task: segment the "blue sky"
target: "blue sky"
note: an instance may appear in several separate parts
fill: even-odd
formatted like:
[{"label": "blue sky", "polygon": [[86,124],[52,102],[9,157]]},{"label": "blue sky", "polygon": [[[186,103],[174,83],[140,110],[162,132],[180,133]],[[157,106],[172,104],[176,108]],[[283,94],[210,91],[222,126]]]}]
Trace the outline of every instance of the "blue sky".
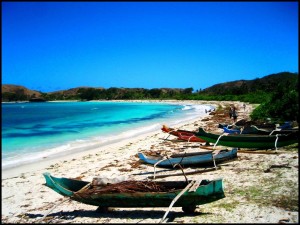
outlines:
[{"label": "blue sky", "polygon": [[81,86],[100,87],[108,88],[112,87],[143,88],[192,88],[197,90],[206,88],[218,83],[244,79],[249,80],[280,72],[298,72],[298,42],[299,38],[298,23],[298,2],[2,2],[2,84],[11,84],[22,85],[30,89],[46,92],[68,89]]}]

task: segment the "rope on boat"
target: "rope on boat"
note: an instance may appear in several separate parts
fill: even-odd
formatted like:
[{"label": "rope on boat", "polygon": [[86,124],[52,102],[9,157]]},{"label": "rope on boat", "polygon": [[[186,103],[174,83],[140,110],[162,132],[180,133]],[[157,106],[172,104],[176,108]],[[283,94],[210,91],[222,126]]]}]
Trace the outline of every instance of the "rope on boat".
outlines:
[{"label": "rope on boat", "polygon": [[170,134],[163,140],[167,140],[168,138],[171,134],[168,132]]},{"label": "rope on boat", "polygon": [[[167,140],[168,138],[171,134],[171,132],[175,131],[171,129],[169,130],[171,131],[166,132],[167,131],[163,131],[165,132],[169,134],[164,140]],[[163,125],[163,128],[164,126],[167,130],[169,128]]]},{"label": "rope on boat", "polygon": [[176,166],[180,167],[180,168],[182,172],[184,177],[185,177],[187,184],[188,182],[188,180],[181,165],[180,163],[176,164],[172,167],[175,168]]},{"label": "rope on boat", "polygon": [[221,150],[217,150],[216,152],[212,153],[212,157],[215,169],[217,169],[216,162],[215,161],[215,157],[214,156],[220,153]]},{"label": "rope on boat", "polygon": [[163,217],[160,221],[159,223],[162,223],[165,219],[167,215],[171,209],[172,207],[179,198],[195,183],[195,181],[191,181],[179,194],[175,197],[169,206],[168,210],[166,212]]},{"label": "rope on boat", "polygon": [[276,132],[276,128],[274,131],[273,129],[269,135],[272,135],[275,130]]},{"label": "rope on boat", "polygon": [[163,161],[167,160],[165,159],[166,158],[162,159],[155,163],[153,167],[154,167],[154,172],[153,179],[155,179],[156,169],[156,165]]},{"label": "rope on boat", "polygon": [[89,183],[86,185],[78,191],[75,193],[79,193],[83,192],[89,188],[92,184],[93,183]]},{"label": "rope on boat", "polygon": [[[183,139],[184,140],[183,136],[185,135],[183,135],[179,132],[177,130],[179,139]],[[191,138],[195,136],[193,135],[189,137],[187,141],[189,143]],[[185,136],[187,136],[186,134]]]},{"label": "rope on boat", "polygon": [[279,137],[277,133],[276,135],[275,146],[275,152],[277,152],[277,142]]},{"label": "rope on boat", "polygon": [[212,157],[215,169],[217,169],[215,160],[214,155],[213,153],[212,156]]},{"label": "rope on boat", "polygon": [[[156,165],[157,165],[163,161],[168,160],[169,160],[170,163],[173,167],[174,169],[178,164],[179,166],[179,167],[183,170],[180,164],[184,158],[186,156],[184,155],[182,156],[180,162],[174,165],[173,165],[168,156],[168,155],[165,156],[167,157],[160,160],[154,164],[154,172],[153,179],[155,179],[156,169]],[[184,175],[184,173],[182,170],[183,173]],[[186,155],[186,152],[185,153]]]},{"label": "rope on boat", "polygon": [[244,128],[243,126],[240,130],[240,134],[242,134],[242,133],[244,129]]},{"label": "rope on boat", "polygon": [[202,180],[197,180],[188,191],[189,192],[196,192],[196,191],[200,184]]},{"label": "rope on boat", "polygon": [[190,139],[189,137],[188,142],[190,142],[190,140],[192,137],[196,137],[194,135],[192,136],[190,136]]},{"label": "rope on boat", "polygon": [[224,133],[220,135],[217,140],[213,147],[214,150],[221,137],[225,135],[225,133]]},{"label": "rope on boat", "polygon": [[273,133],[274,132],[283,130],[281,129],[276,128],[273,130],[272,131],[269,135],[272,135]]}]

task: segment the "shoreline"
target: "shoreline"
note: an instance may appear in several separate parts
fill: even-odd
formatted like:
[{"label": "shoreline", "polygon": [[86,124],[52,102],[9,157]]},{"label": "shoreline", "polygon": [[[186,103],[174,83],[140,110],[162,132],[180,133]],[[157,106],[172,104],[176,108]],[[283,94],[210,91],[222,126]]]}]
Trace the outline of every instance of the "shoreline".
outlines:
[{"label": "shoreline", "polygon": [[[124,137],[120,139],[108,141],[107,143],[95,143],[94,146],[90,147],[81,146],[81,149],[85,150],[78,150],[74,152],[70,151],[66,152],[60,152],[53,155],[43,157],[39,161],[27,162],[23,164],[11,167],[11,166],[6,168],[2,168],[2,178],[5,179],[20,175],[22,173],[40,169],[57,161],[69,160],[70,158],[79,157],[85,154],[91,153],[92,154],[100,148],[114,146],[115,144],[110,142],[123,143],[130,140],[133,141],[144,137],[150,135],[161,132],[160,130],[153,131],[152,130],[137,134],[136,136]],[[166,100],[167,101],[159,100],[114,100],[110,101],[102,100],[89,101],[92,102],[127,102],[148,103],[152,103],[175,104],[182,105],[191,104],[195,105],[199,104],[206,104],[216,108],[216,103],[212,103],[207,101],[190,101],[191,100],[186,101]],[[183,125],[187,123],[191,123],[200,118],[205,118],[203,117],[209,116],[204,114],[198,118],[193,118],[177,123],[175,127]],[[73,101],[51,101],[54,102],[75,102]],[[203,103],[202,102],[207,102]]]},{"label": "shoreline", "polygon": [[[162,151],[171,153],[196,150],[195,146],[199,147],[198,143],[163,141],[168,135],[159,130],[136,137],[129,138],[113,144],[52,161],[37,168],[33,168],[29,171],[22,170],[18,175],[8,178],[2,178],[2,223],[34,223],[38,222],[55,223],[158,223],[168,208],[114,208],[107,212],[96,213],[97,207],[73,201],[67,201],[60,195],[44,185],[45,181],[42,175],[43,172],[48,172],[57,177],[79,178],[86,181],[91,181],[93,177],[104,176],[112,178],[124,176],[131,179],[142,180],[153,174],[153,167],[140,162],[137,156],[137,152],[148,153]],[[180,208],[174,206],[167,217],[174,223],[277,223],[281,221],[291,223],[298,223],[298,209],[293,208],[289,209],[283,208],[295,205],[293,198],[298,203],[298,150],[291,150],[287,148],[281,148],[282,154],[268,155],[238,153],[238,160],[221,165],[221,169],[201,174],[188,175],[188,179],[208,179],[223,178],[225,187],[225,194],[226,198],[197,208],[195,214],[184,214]],[[216,123],[230,121],[226,114],[220,119],[214,119],[214,114],[205,114],[205,117],[199,118],[179,124],[173,128],[195,131],[200,126],[212,131],[219,131]],[[254,106],[247,104],[246,112],[240,107],[238,119],[247,119]],[[284,165],[288,162],[289,168],[272,169],[268,172],[263,172],[272,165]],[[170,174],[179,173],[179,170],[173,171],[157,168],[157,174]],[[243,103],[230,101],[214,102],[218,106],[224,106],[231,103],[240,105]],[[168,176],[162,180],[184,180],[184,176]],[[284,204],[280,205],[276,200],[280,199],[284,198]],[[196,168],[185,168],[185,172],[192,171]],[[257,198],[258,191],[263,197]],[[48,213],[48,217],[42,217]]]}]

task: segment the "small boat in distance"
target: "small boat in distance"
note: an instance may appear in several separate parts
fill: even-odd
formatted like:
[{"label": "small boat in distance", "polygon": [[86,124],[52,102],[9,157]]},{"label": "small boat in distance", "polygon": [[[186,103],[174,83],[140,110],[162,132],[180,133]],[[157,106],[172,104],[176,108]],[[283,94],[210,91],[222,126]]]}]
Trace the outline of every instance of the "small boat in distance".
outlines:
[{"label": "small boat in distance", "polygon": [[160,129],[164,132],[174,136],[178,137],[178,140],[181,140],[189,142],[200,142],[205,143],[206,141],[200,138],[195,135],[196,132],[184,130],[180,130],[180,129],[177,130],[173,128],[170,128],[165,125],[162,125],[164,126]]}]

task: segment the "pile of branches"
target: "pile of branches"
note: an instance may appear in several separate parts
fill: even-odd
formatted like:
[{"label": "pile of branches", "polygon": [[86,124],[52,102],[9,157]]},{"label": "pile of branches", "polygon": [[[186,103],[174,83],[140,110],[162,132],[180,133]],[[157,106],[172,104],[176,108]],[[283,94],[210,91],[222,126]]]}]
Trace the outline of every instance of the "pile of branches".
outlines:
[{"label": "pile of branches", "polygon": [[170,189],[162,185],[158,185],[156,182],[152,181],[141,181],[127,180],[129,181],[124,181],[119,183],[111,184],[105,185],[107,186],[92,185],[88,188],[82,191],[81,192],[80,194],[88,195],[95,194],[99,194],[118,193],[124,193],[145,192],[165,192],[170,191],[175,188]]}]

